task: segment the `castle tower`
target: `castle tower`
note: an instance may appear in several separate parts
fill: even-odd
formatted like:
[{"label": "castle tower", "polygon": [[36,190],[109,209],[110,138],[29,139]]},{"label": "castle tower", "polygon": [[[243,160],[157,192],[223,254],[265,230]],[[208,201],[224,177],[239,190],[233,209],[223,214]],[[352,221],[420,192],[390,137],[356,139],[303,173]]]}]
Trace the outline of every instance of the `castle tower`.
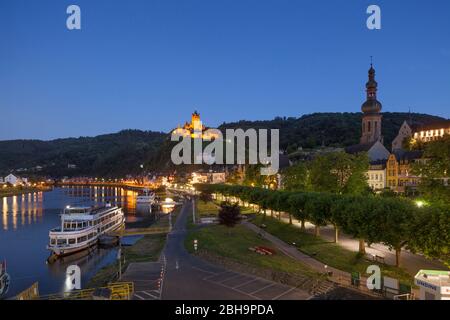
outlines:
[{"label": "castle tower", "polygon": [[193,114],[192,112],[191,122],[193,123],[199,121],[200,121],[200,114],[196,111],[195,110]]},{"label": "castle tower", "polygon": [[382,142],[381,130],[382,114],[381,116],[382,105],[377,99],[377,88],[378,84],[375,80],[375,70],[371,62],[371,66],[368,72],[368,76],[369,80],[366,84],[366,89],[367,97],[361,108],[363,113],[362,122],[362,135],[360,140],[360,144],[369,144],[378,141]]},{"label": "castle tower", "polygon": [[192,137],[195,138],[201,138],[202,136],[203,127],[202,123],[200,119],[200,114],[196,111],[192,114],[191,123],[191,130],[193,130]]}]

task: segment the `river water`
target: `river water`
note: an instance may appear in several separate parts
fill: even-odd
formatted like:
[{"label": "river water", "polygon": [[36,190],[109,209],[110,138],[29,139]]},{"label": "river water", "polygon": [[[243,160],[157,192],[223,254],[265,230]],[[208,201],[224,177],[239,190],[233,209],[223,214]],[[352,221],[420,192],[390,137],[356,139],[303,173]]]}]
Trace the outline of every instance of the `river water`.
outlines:
[{"label": "river water", "polygon": [[127,222],[135,222],[143,219],[149,215],[148,207],[136,207],[135,199],[137,192],[115,187],[94,187],[76,186],[57,188],[47,192],[39,192],[9,197],[0,198],[0,262],[5,260],[7,264],[7,271],[11,278],[10,288],[6,297],[12,297],[38,281],[40,295],[64,292],[65,272],[68,265],[77,264],[81,269],[82,288],[98,270],[117,259],[117,248],[96,248],[91,253],[83,252],[61,259],[50,265],[45,262],[50,253],[46,248],[49,230],[60,225],[60,214],[65,205],[79,205],[88,206],[98,204],[103,204],[108,201],[123,208]]}]

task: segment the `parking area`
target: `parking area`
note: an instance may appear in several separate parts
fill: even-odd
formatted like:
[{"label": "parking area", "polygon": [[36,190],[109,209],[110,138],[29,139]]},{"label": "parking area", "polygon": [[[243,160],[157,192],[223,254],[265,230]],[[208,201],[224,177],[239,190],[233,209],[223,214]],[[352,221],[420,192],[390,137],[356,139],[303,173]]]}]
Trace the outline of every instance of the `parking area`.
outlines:
[{"label": "parking area", "polygon": [[134,283],[134,293],[133,300],[160,300],[161,296],[161,291],[164,274],[164,264],[159,262],[145,262],[143,263],[131,263],[128,267],[126,273],[124,273],[121,280],[124,281],[129,281]]},{"label": "parking area", "polygon": [[304,291],[291,286],[278,283],[254,276],[231,271],[215,272],[211,270],[200,269],[196,268],[197,271],[205,273],[203,280],[219,285],[246,295],[251,299],[264,300],[303,300],[311,298],[311,295]]}]

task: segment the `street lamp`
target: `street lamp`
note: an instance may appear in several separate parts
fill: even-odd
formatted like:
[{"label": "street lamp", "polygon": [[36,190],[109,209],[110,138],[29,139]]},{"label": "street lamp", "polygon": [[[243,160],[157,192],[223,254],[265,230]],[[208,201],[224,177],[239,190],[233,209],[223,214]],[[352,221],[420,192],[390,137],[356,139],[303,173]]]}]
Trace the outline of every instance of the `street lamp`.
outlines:
[{"label": "street lamp", "polygon": [[419,208],[421,208],[427,205],[427,204],[426,202],[421,200],[416,200],[418,201],[415,201],[416,206]]}]

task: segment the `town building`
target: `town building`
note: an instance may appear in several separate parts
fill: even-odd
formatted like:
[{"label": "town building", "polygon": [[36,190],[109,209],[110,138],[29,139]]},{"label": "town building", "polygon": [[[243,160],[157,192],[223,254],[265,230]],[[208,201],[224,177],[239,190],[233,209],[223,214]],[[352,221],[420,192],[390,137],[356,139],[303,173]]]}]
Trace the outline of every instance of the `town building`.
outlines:
[{"label": "town building", "polygon": [[421,127],[416,129],[413,134],[413,139],[417,141],[426,142],[435,141],[441,139],[445,135],[450,135],[450,120],[445,121],[426,126]]},{"label": "town building", "polygon": [[386,160],[377,160],[379,161],[374,161],[370,163],[370,165],[369,169],[367,173],[367,180],[368,184],[372,190],[376,191],[380,191],[386,188]]},{"label": "town building", "polygon": [[4,178],[4,182],[7,183],[11,183],[9,184],[15,185],[19,183],[20,179],[14,175],[12,174],[10,174]]},{"label": "town building", "polygon": [[3,179],[3,183],[8,183],[14,185],[27,185],[28,183],[28,179],[26,178],[21,178],[16,176],[12,174],[10,174]]},{"label": "town building", "polygon": [[191,184],[204,183],[215,184],[224,183],[226,179],[226,173],[224,172],[215,172],[211,171],[205,172],[199,171],[197,172],[193,172],[191,175]]},{"label": "town building", "polygon": [[413,144],[421,142],[422,143],[426,143],[431,141],[435,141],[440,139],[446,135],[450,135],[450,120],[445,120],[447,121],[438,122],[428,125],[414,124],[410,121],[405,121],[401,126],[398,134],[392,143],[392,150],[402,150],[405,139],[412,139],[411,142]]},{"label": "town building", "polygon": [[414,174],[412,166],[415,162],[424,161],[422,158],[423,151],[415,151],[395,150],[389,157],[386,164],[386,175],[387,187],[395,192],[400,193],[404,193],[409,188],[413,190],[416,189],[420,181],[420,177]]},{"label": "town building", "polygon": [[399,130],[399,132],[392,142],[392,151],[399,150],[403,149],[403,144],[405,140],[406,139],[412,136],[413,132],[410,124],[406,121],[404,121]]},{"label": "town building", "polygon": [[419,300],[450,300],[450,272],[442,270],[420,270],[415,277],[415,283],[419,288]]}]

